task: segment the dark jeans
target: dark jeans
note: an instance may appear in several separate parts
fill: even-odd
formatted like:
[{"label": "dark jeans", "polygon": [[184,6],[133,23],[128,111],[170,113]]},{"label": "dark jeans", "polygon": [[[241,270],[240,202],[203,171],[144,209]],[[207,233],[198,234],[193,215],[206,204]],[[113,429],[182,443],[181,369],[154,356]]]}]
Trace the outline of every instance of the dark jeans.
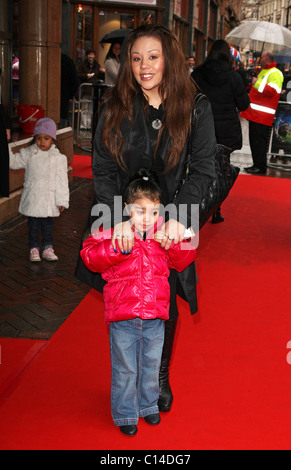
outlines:
[{"label": "dark jeans", "polygon": [[53,228],[53,218],[49,217],[44,218],[32,217],[28,217],[29,244],[29,249],[35,248],[40,249],[40,232],[42,236],[42,244],[43,250],[53,247],[53,238],[52,234]]},{"label": "dark jeans", "polygon": [[255,166],[265,171],[267,165],[266,165],[268,146],[272,127],[260,124],[249,120],[249,138],[250,146],[252,154],[253,162]]}]

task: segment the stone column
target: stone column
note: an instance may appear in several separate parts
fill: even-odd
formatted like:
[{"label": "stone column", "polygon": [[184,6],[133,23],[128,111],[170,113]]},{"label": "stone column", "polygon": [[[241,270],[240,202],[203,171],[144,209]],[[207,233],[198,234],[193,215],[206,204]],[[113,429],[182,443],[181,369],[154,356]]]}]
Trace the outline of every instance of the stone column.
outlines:
[{"label": "stone column", "polygon": [[20,0],[19,5],[20,31],[19,32],[20,43],[19,48],[20,70],[19,97],[20,104],[33,105],[41,105],[45,110],[45,116],[52,118],[58,124],[60,120],[60,85],[61,63],[61,22],[62,0]]}]

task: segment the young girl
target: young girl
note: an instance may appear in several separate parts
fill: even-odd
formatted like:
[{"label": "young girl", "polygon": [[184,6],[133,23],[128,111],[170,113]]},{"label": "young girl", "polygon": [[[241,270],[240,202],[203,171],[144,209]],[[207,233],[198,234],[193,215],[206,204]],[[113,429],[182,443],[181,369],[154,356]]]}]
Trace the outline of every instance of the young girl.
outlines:
[{"label": "young girl", "polygon": [[28,217],[30,261],[35,262],[41,261],[40,254],[40,230],[42,234],[42,258],[48,261],[55,261],[59,259],[55,254],[53,248],[53,217],[57,217],[64,209],[69,207],[69,191],[67,170],[68,166],[66,156],[60,153],[54,142],[56,138],[56,124],[52,119],[46,118],[39,119],[34,128],[34,137],[30,146],[26,148],[22,148],[19,153],[13,154],[10,148],[10,168],[15,169],[25,168],[25,175],[24,186],[19,208],[19,212]]},{"label": "young girl", "polygon": [[158,405],[159,391],[159,371],[164,340],[164,321],[169,318],[170,289],[168,279],[170,267],[182,272],[195,258],[195,249],[187,242],[173,244],[166,251],[161,245],[164,235],[158,231],[163,224],[163,218],[159,216],[161,197],[161,190],[153,174],[143,168],[131,179],[126,188],[124,198],[132,229],[133,246],[131,251],[120,250],[119,239],[113,238],[113,229],[96,232],[84,242],[81,256],[88,269],[94,272],[101,272],[103,279],[107,282],[104,288],[105,322],[110,324],[109,334],[111,358],[111,410],[114,423],[123,433],[131,436],[136,434],[139,417],[144,417],[149,424],[158,424],[160,420]]}]

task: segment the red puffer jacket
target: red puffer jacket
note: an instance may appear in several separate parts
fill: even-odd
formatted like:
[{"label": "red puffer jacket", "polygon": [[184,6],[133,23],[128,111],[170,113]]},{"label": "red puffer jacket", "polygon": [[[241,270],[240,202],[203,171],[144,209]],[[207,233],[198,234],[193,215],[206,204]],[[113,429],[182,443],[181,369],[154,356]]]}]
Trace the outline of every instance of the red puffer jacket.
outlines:
[{"label": "red puffer jacket", "polygon": [[111,241],[112,229],[96,233],[85,240],[81,254],[81,258],[88,269],[94,272],[101,272],[103,279],[107,281],[103,291],[105,308],[105,322],[127,320],[138,317],[144,319],[151,319],[160,318],[165,320],[169,319],[169,308],[170,290],[168,280],[170,267],[182,272],[195,258],[196,252],[189,242],[174,244],[166,251],[152,237],[154,229],[150,231],[145,242],[138,233],[134,232],[135,242],[132,252],[128,255],[122,254],[117,246],[117,254],[113,249]]}]

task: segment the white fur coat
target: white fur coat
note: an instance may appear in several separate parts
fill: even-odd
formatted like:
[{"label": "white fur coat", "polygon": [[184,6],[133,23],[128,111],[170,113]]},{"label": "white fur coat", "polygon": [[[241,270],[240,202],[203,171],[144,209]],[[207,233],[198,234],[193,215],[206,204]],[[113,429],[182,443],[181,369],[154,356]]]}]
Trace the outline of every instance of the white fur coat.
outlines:
[{"label": "white fur coat", "polygon": [[25,168],[25,176],[23,190],[19,208],[19,212],[25,216],[38,217],[56,217],[60,215],[59,207],[62,206],[68,209],[69,205],[68,165],[66,156],[60,153],[53,143],[48,151],[42,151],[34,144],[26,148],[22,148],[19,153],[14,154],[10,148],[10,168],[15,169]]}]

